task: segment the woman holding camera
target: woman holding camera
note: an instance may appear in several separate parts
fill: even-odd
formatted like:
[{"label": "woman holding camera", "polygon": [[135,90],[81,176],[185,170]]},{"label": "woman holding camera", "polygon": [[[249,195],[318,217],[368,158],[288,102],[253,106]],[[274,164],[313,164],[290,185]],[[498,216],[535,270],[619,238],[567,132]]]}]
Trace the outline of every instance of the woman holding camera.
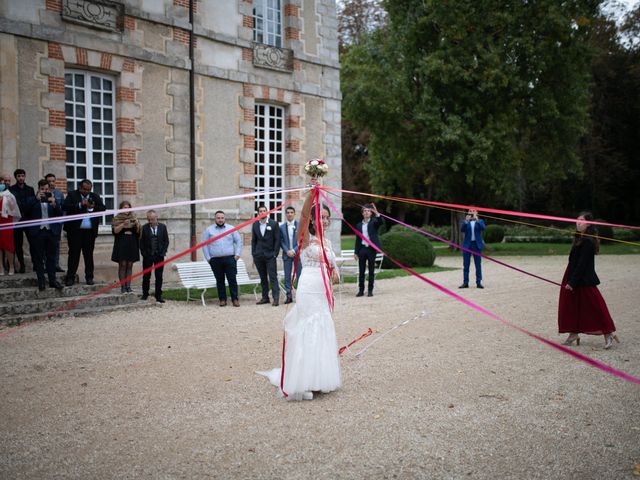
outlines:
[{"label": "woman holding camera", "polygon": [[[132,276],[133,263],[139,261],[139,240],[141,229],[140,225],[134,213],[130,212],[122,212],[115,216],[112,221],[112,232],[115,237],[111,260],[118,263],[118,276],[120,282]],[[121,293],[132,293],[131,284],[130,280],[121,284]],[[119,210],[132,208],[131,203],[125,200],[119,204]]]},{"label": "woman holding camera", "polygon": [[577,219],[575,235],[569,258],[569,262],[563,278],[560,292],[558,317],[559,333],[570,333],[563,345],[570,345],[574,342],[580,344],[580,333],[591,335],[604,335],[606,349],[611,348],[613,341],[620,342],[615,334],[616,329],[612,318],[605,302],[597,287],[600,282],[594,268],[595,256],[599,251],[599,240],[596,227],[588,222],[593,220],[592,214],[588,212],[581,212]]}]

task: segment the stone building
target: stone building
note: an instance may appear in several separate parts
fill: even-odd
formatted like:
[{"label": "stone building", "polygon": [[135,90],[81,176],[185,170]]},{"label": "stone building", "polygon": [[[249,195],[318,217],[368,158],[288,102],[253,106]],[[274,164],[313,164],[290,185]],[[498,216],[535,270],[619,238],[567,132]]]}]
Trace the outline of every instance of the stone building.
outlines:
[{"label": "stone building", "polygon": [[[335,0],[0,0],[0,170],[12,173],[15,168],[25,168],[30,186],[49,171],[56,174],[62,190],[75,189],[82,178],[90,178],[110,209],[126,198],[135,206],[152,205],[241,194],[255,190],[301,186],[307,182],[301,167],[308,158],[323,157],[332,168],[324,184],[339,187],[341,183],[339,59]],[[248,198],[196,205],[194,217],[189,206],[156,209],[171,232],[171,255],[189,248],[194,228],[197,241],[217,209],[225,210],[230,223],[237,224],[254,216],[257,200]],[[108,261],[112,240],[107,217],[96,248],[99,279],[114,278],[115,266]],[[271,208],[290,198],[300,207],[299,194],[273,195],[265,200]],[[337,240],[340,226],[335,221],[330,234]],[[248,237],[245,232],[245,257],[249,259]]]}]

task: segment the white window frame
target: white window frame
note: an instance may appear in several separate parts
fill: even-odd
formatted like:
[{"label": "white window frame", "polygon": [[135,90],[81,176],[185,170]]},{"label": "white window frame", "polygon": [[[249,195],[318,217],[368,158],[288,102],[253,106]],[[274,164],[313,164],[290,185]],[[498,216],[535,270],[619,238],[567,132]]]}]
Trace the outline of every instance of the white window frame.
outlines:
[{"label": "white window frame", "polygon": [[[91,180],[93,184],[93,191],[100,195],[107,209],[115,208],[117,204],[117,161],[115,96],[116,98],[116,82],[114,77],[90,71],[65,69],[65,131],[67,192],[76,190],[80,181],[84,178]],[[110,223],[111,216],[103,216],[101,223],[104,227]],[[94,95],[99,95],[100,103],[94,103]],[[77,160],[84,155],[84,164]],[[109,170],[112,178],[106,179]],[[111,119],[105,118],[110,111]],[[107,82],[110,82],[110,91],[107,87]],[[80,131],[84,122],[84,132]],[[83,97],[75,94],[84,93]],[[99,86],[94,86],[97,81]]]},{"label": "white window frame", "polygon": [[[285,126],[285,107],[264,103],[255,103],[255,177],[254,184],[257,191],[272,189],[282,190],[285,186],[285,161],[286,157]],[[264,204],[270,210],[282,204],[285,200],[284,192],[277,192],[255,198],[255,207],[256,214],[259,205]],[[274,219],[280,223],[284,219],[283,208],[270,215]]]},{"label": "white window frame", "polygon": [[253,36],[254,42],[269,45],[280,48],[283,48],[282,23],[282,6],[283,0],[253,0],[253,23],[254,21]]}]

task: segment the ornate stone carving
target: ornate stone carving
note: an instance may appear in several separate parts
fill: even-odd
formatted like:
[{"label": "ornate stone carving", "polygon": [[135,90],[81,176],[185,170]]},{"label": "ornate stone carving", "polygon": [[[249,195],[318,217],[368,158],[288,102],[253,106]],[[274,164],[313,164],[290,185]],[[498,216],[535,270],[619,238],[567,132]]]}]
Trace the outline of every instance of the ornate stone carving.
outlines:
[{"label": "ornate stone carving", "polygon": [[64,20],[81,24],[90,27],[116,32],[120,32],[122,29],[124,9],[124,5],[120,3],[112,2],[108,0],[63,0],[62,16]]},{"label": "ornate stone carving", "polygon": [[253,65],[259,67],[271,69],[280,71],[289,72],[293,71],[293,53],[291,50],[263,44],[253,44]]}]

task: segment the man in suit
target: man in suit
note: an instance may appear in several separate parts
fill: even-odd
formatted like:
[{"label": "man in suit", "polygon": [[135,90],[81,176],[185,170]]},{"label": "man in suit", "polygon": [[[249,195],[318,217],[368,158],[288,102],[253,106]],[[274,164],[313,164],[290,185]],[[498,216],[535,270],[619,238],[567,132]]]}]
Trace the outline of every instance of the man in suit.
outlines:
[{"label": "man in suit", "polygon": [[[251,244],[253,260],[260,276],[262,293],[262,299],[257,304],[269,304],[269,282],[271,282],[273,301],[272,306],[279,306],[279,287],[277,279],[277,269],[276,260],[280,247],[280,229],[278,223],[267,216],[252,224],[252,239]],[[258,209],[258,216],[267,212],[267,208],[261,204]]]},{"label": "man in suit", "polygon": [[[74,284],[77,270],[79,265],[80,256],[82,252],[85,268],[85,278],[87,285],[94,285],[94,270],[93,253],[101,217],[94,217],[68,221],[64,224],[64,229],[67,233],[67,237],[69,248],[67,273],[65,285],[70,286]],[[78,189],[69,193],[63,204],[63,209],[66,215],[74,215],[105,211],[105,207],[100,196],[92,191],[92,181],[85,179],[80,182]]]},{"label": "man in suit", "polygon": [[[225,281],[225,275],[228,283],[232,303],[234,307],[239,307],[239,291],[236,278],[237,272],[237,262],[240,257],[242,249],[242,240],[238,231],[234,231],[203,247],[203,251],[205,258],[210,265],[216,279],[216,284],[220,307],[227,306],[227,299]],[[209,227],[203,232],[202,239],[203,242],[213,238],[217,237],[234,228],[230,225],[225,223],[225,215],[223,211],[219,210],[215,212],[215,223]]]},{"label": "man in suit", "polygon": [[[33,187],[29,186],[25,183],[26,179],[26,173],[24,169],[16,169],[14,172],[16,183],[9,188],[10,192],[14,195],[21,213],[22,220],[25,220],[25,213],[24,208],[27,201],[31,201],[35,195]],[[29,243],[28,230],[15,226],[13,233],[14,237],[15,259],[15,270],[19,273],[25,273],[25,267],[23,247],[23,231],[26,236]]]},{"label": "man in suit", "polygon": [[[286,294],[285,304],[292,303],[291,286],[292,274],[296,255],[298,251],[298,222],[295,218],[295,207],[289,206],[285,210],[286,221],[280,225],[280,242],[282,253],[284,272],[284,286]],[[296,278],[301,274],[302,265],[299,261],[296,270]]]},{"label": "man in suit", "polygon": [[[55,248],[56,242],[53,227],[56,224],[42,223],[28,228],[28,236],[32,246],[31,250],[34,257],[34,264],[38,280],[38,288],[41,292],[46,289],[45,274],[45,260],[46,262],[46,271],[50,287],[62,290],[63,286],[56,280],[55,263]],[[62,216],[62,210],[55,198],[49,191],[49,185],[46,179],[38,181],[38,193],[24,202],[25,219],[30,220],[48,219]]]},{"label": "man in suit", "polygon": [[354,254],[355,259],[359,261],[359,277],[357,298],[364,296],[365,276],[368,262],[368,297],[373,296],[375,267],[375,259],[377,252],[371,245],[372,244],[380,248],[380,242],[378,230],[383,221],[377,210],[375,205],[372,203],[363,206],[362,211],[363,220],[356,225],[356,229],[365,237],[364,241],[360,236],[356,236],[356,240]]},{"label": "man in suit", "polygon": [[[56,268],[56,272],[64,272],[60,265],[59,260],[60,243],[62,231],[62,223],[56,223],[51,225],[53,234],[56,242],[55,258],[54,259]],[[58,189],[57,189],[55,184],[56,180],[56,176],[49,172],[45,177],[49,185],[49,190],[56,200],[56,204],[62,207],[64,200],[64,194]]]},{"label": "man in suit", "polygon": [[[163,262],[169,246],[169,239],[166,225],[158,222],[157,214],[155,210],[149,210],[146,215],[149,222],[142,227],[140,246],[142,258],[143,271],[152,266]],[[162,297],[163,271],[164,265],[154,268],[155,282],[155,287],[154,296],[157,303],[165,303]],[[147,300],[149,293],[150,285],[151,271],[143,274],[142,289],[142,300]]]},{"label": "man in suit", "polygon": [[[484,247],[484,243],[482,237],[482,233],[486,227],[483,220],[479,219],[477,210],[470,209],[461,224],[461,231],[464,235],[462,246],[471,251],[479,254],[477,255],[473,254],[474,259],[476,278],[476,282],[477,288],[483,289],[482,278],[481,259],[480,254]],[[458,288],[468,288],[469,282],[470,258],[473,255],[469,251],[463,250],[463,284]]]}]

